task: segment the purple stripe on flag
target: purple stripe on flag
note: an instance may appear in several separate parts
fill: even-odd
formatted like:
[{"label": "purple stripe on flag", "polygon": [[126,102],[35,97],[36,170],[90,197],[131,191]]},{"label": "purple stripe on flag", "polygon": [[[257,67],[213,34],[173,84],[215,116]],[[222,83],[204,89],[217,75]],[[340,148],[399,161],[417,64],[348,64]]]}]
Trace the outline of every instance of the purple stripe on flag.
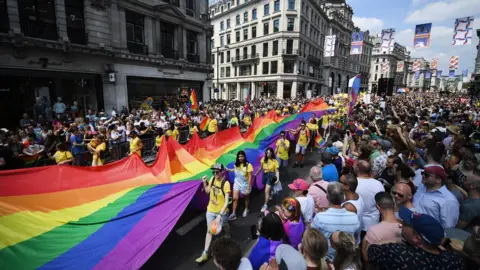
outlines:
[{"label": "purple stripe on flag", "polygon": [[168,235],[197,191],[200,181],[188,181],[190,182],[179,183],[175,184],[167,194],[163,196],[161,201],[151,209],[140,222],[136,224],[133,229],[95,266],[95,269],[139,269],[158,248]]}]

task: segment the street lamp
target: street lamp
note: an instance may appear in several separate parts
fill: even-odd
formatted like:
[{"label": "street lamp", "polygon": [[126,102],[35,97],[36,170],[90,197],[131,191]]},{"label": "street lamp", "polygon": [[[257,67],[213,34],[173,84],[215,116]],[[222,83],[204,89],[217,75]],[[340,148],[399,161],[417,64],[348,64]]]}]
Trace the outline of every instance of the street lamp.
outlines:
[{"label": "street lamp", "polygon": [[[217,87],[219,95],[220,98],[220,94],[219,79],[220,75],[219,72],[219,66],[220,62],[219,55],[219,51],[221,47],[221,46],[217,46],[219,47],[216,47],[217,55],[217,74],[216,79],[217,83]],[[226,49],[227,49],[230,47],[227,45],[222,46],[224,47]]]}]

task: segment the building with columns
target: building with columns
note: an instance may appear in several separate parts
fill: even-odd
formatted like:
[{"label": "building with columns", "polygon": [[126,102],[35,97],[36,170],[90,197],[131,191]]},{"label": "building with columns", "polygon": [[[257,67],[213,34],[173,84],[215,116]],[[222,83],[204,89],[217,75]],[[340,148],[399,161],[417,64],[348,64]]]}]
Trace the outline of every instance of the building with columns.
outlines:
[{"label": "building with columns", "polygon": [[199,100],[209,100],[212,89],[210,49],[210,42],[213,32],[208,14],[208,0],[44,0],[40,1],[0,0],[0,90],[0,113],[11,115],[13,120],[2,118],[0,126],[18,125],[17,121],[25,111],[32,115],[36,96],[51,105],[59,96],[67,106],[76,101],[81,111],[89,109],[111,111],[114,106],[119,110],[124,106],[137,107],[149,97],[153,98],[154,104],[175,103],[181,95],[194,90]]},{"label": "building with columns", "polygon": [[348,81],[360,72],[358,63],[355,56],[350,56],[350,51],[352,39],[352,32],[356,31],[352,20],[353,12],[352,8],[343,0],[330,0],[321,2],[322,8],[326,13],[329,19],[329,24],[327,30],[326,35],[335,35],[336,39],[334,57],[324,57],[324,68],[322,90],[322,94],[332,94],[348,91]]},{"label": "building with columns", "polygon": [[371,59],[369,90],[376,92],[378,85],[378,79],[383,78],[394,79],[393,89],[395,92],[397,88],[405,87],[407,83],[407,77],[409,66],[409,53],[405,47],[395,42],[393,47],[387,52],[382,52],[381,47],[381,38],[376,36],[373,40],[374,47]]},{"label": "building with columns", "polygon": [[210,6],[210,12],[214,33],[212,40],[212,57],[214,64],[214,91],[212,98],[244,100],[250,87],[253,97],[268,96],[266,97],[292,98],[298,96],[305,96],[309,90],[320,93],[323,68],[323,46],[328,25],[328,18],[317,0],[281,0],[261,1],[257,0],[245,1],[224,0],[217,2]]},{"label": "building with columns", "polygon": [[[422,57],[418,58],[411,58],[409,62],[407,78],[406,81],[406,85],[410,90],[415,91],[424,90],[422,91],[430,90],[430,86],[433,78],[433,71],[430,67],[430,62],[427,61]],[[419,74],[418,78],[416,78],[416,71],[413,71],[413,65],[417,59],[420,63],[420,67]],[[426,77],[427,73],[430,73],[430,78]]]}]

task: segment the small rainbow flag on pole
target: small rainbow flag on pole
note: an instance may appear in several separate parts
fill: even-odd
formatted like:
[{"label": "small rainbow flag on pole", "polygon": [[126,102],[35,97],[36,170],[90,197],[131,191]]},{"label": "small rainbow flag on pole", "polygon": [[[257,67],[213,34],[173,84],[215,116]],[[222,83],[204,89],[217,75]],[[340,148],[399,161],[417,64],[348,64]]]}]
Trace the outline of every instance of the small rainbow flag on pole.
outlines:
[{"label": "small rainbow flag on pole", "polygon": [[200,130],[205,131],[207,129],[208,125],[208,124],[210,121],[210,120],[209,116],[206,116],[201,122],[199,128],[200,126]]},{"label": "small rainbow flag on pole", "polygon": [[318,134],[315,139],[315,146],[317,149],[321,149],[325,144],[325,142],[320,134]]},{"label": "small rainbow flag on pole", "polygon": [[195,91],[196,90],[192,89],[191,92],[189,100],[189,106],[192,110],[196,110],[198,108],[198,104]]}]

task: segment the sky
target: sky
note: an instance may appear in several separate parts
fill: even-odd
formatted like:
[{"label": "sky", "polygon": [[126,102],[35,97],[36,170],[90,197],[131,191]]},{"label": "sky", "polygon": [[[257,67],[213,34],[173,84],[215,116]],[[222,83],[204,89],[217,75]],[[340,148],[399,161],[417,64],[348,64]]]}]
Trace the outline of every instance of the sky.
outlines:
[{"label": "sky", "polygon": [[[410,52],[412,57],[423,57],[429,62],[435,57],[439,57],[439,70],[444,70],[443,74],[447,74],[449,58],[452,56],[459,56],[459,68],[456,73],[458,74],[464,69],[468,69],[470,73],[474,68],[477,51],[476,46],[480,43],[476,33],[476,29],[480,29],[480,0],[346,0],[348,4],[352,7],[354,13],[353,20],[356,26],[363,31],[369,30],[371,34],[375,34],[380,33],[382,29],[391,28],[396,28],[395,41],[400,44],[407,47]],[[474,15],[475,19],[473,25],[474,31],[472,45],[452,46],[452,42],[455,19]],[[413,42],[415,25],[423,23],[432,23],[431,42],[431,46],[427,48],[413,49]]]}]

